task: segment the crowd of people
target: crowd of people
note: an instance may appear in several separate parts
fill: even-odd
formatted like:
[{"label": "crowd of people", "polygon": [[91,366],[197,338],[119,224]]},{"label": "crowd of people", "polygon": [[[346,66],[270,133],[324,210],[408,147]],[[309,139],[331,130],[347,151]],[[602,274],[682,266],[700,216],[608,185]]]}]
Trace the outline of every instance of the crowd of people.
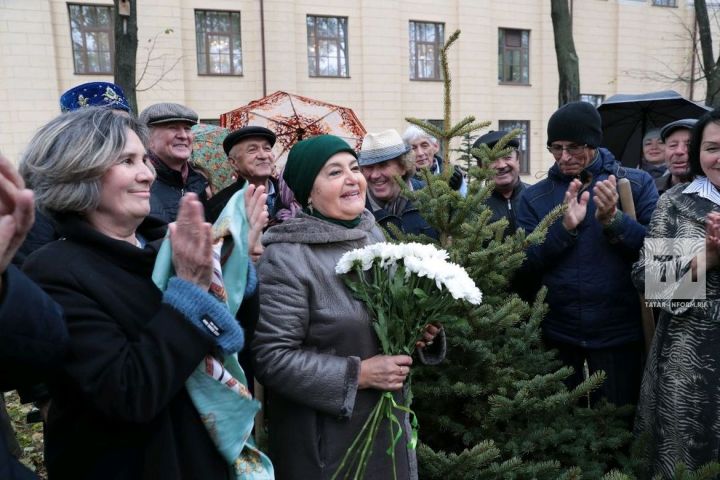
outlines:
[{"label": "crowd of people", "polygon": [[[19,174],[8,159],[0,159],[0,388],[21,390],[43,413],[48,478],[275,478],[284,479],[331,478],[382,393],[390,391],[401,405],[407,393],[403,386],[415,360],[435,366],[445,358],[445,331],[428,319],[415,356],[381,354],[368,311],[333,271],[338,259],[347,251],[405,233],[437,240],[439,235],[404,192],[425,188],[428,175],[443,175],[457,195],[467,196],[472,177],[442,161],[438,140],[413,125],[402,134],[391,129],[365,135],[359,153],[338,136],[320,135],[294,144],[283,171],[275,172],[275,132],[260,126],[246,126],[226,135],[221,150],[236,179],[218,192],[209,187],[208,172],[192,163],[193,129],[199,117],[189,106],[172,103],[151,104],[134,118],[119,86],[95,81],[70,90],[61,97],[61,114],[38,129],[19,162]],[[501,157],[476,163],[494,170],[493,191],[484,203],[492,211],[491,222],[507,219],[504,235],[534,231],[550,211],[563,204],[563,216],[550,226],[544,243],[531,247],[517,276],[547,286],[548,312],[542,323],[543,340],[574,373],[565,382],[571,388],[583,381],[584,370],[606,372],[606,382],[592,394],[591,405],[603,399],[619,405],[637,404],[635,433],[649,436],[652,471],[668,477],[680,460],[693,469],[720,457],[720,394],[714,372],[720,365],[720,356],[715,351],[720,285],[720,112],[710,112],[699,120],[685,118],[646,132],[637,168],[623,167],[603,145],[602,123],[596,107],[582,101],[561,106],[548,120],[546,147],[555,160],[546,177],[531,186],[521,181],[519,142],[511,138]],[[269,465],[247,439],[247,453],[229,461],[218,441],[217,418],[200,410],[192,379],[199,365],[238,355],[244,373],[226,372],[241,396],[253,391],[253,377],[265,387]],[[646,353],[640,319],[649,277],[669,271],[670,266],[706,280],[705,296],[662,304],[650,350]],[[233,249],[232,241],[218,242],[211,227],[242,190],[247,227],[239,247],[244,289],[237,315],[227,308],[220,264]],[[419,477],[406,415],[393,457],[386,453],[389,438],[379,438],[369,455],[368,478],[388,478],[393,468],[402,480]],[[705,250],[658,261],[644,240],[653,238],[698,239]],[[0,478],[33,478],[10,452],[6,435],[0,435]],[[173,274],[162,291],[152,273],[164,241],[170,245]],[[492,130],[478,138],[472,147],[494,148],[509,132]],[[677,283],[666,282],[668,299],[677,300]],[[620,200],[619,183],[629,184],[629,195]]]}]

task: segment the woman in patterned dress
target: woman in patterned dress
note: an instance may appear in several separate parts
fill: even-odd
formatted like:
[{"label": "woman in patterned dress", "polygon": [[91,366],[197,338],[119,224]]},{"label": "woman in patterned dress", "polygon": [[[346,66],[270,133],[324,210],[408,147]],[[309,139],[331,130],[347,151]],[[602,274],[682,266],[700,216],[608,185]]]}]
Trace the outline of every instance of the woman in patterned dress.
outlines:
[{"label": "woman in patterned dress", "polygon": [[[713,110],[700,119],[693,129],[689,152],[691,173],[696,176],[694,181],[675,186],[662,195],[654,212],[640,259],[633,267],[633,279],[639,290],[645,292],[646,299],[659,301],[662,307],[654,339],[648,357],[641,389],[636,422],[636,434],[646,437],[650,473],[670,478],[677,463],[682,462],[694,470],[706,463],[720,459],[720,303],[720,158],[720,110]],[[675,248],[671,255],[660,255],[656,238]],[[698,279],[689,286],[677,280],[685,277]],[[706,255],[704,261],[700,253],[704,247]]]}]

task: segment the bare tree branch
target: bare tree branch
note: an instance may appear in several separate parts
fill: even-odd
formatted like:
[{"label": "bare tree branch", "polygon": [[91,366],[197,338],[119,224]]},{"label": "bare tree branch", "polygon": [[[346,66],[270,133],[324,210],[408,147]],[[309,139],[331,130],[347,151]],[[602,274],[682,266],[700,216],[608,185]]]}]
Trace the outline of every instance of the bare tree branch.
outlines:
[{"label": "bare tree branch", "polygon": [[163,67],[161,73],[155,81],[147,87],[141,89],[139,87],[137,91],[141,92],[149,90],[155,86],[163,80],[180,62],[183,58],[183,56],[178,56],[174,62],[169,68],[165,69],[163,64]]}]

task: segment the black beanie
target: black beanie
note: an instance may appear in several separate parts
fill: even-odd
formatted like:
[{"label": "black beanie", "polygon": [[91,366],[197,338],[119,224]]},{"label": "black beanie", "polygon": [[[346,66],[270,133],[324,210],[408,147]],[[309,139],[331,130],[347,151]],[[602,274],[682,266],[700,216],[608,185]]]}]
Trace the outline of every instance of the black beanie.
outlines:
[{"label": "black beanie", "polygon": [[594,148],[602,145],[602,123],[600,115],[596,108],[587,102],[580,101],[569,103],[559,108],[549,119],[547,129],[547,146],[556,141],[568,141],[575,142],[581,145],[587,145]]}]

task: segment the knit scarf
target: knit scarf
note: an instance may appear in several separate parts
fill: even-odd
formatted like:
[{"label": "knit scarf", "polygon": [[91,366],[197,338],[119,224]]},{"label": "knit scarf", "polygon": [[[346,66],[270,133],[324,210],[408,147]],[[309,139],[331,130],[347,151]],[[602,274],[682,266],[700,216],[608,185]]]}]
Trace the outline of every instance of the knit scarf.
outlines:
[{"label": "knit scarf", "polygon": [[342,226],[348,229],[355,228],[360,222],[362,218],[362,215],[360,215],[354,219],[350,220],[341,220],[325,216],[315,209],[310,210],[309,208],[302,209],[305,213],[322,220],[338,225]]}]

